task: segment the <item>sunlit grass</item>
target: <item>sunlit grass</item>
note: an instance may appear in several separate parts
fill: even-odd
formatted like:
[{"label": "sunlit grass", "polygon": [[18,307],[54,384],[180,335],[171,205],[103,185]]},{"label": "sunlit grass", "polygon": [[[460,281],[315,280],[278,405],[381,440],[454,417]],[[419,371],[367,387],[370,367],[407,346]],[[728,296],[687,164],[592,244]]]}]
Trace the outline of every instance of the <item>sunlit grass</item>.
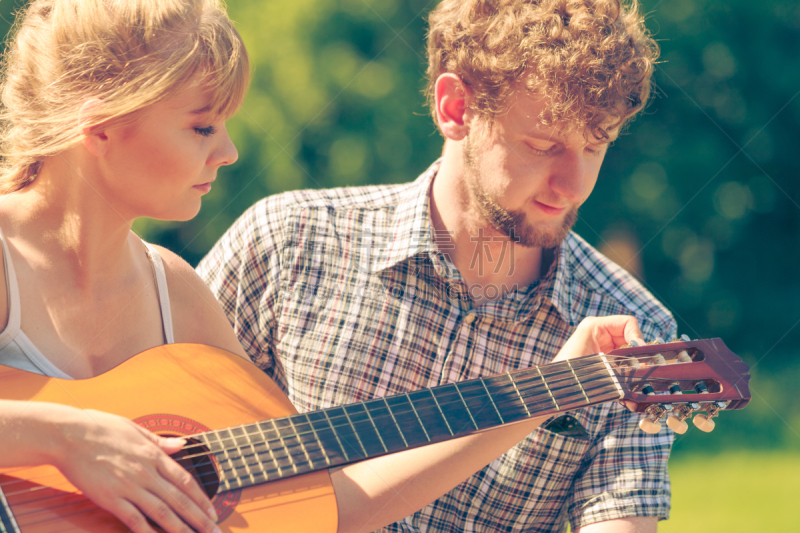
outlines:
[{"label": "sunlit grass", "polygon": [[728,451],[715,456],[694,454],[683,457],[673,457],[670,461],[670,472],[672,483],[672,511],[670,520],[659,522],[658,533],[772,533],[800,531],[797,516],[800,505],[800,454],[787,451],[743,452]]},{"label": "sunlit grass", "polygon": [[659,523],[659,533],[697,532],[708,533],[735,533],[800,531],[796,512],[800,509],[800,454],[788,452],[725,452],[715,456],[693,455],[686,457],[674,457],[670,462],[673,500],[670,520]]}]

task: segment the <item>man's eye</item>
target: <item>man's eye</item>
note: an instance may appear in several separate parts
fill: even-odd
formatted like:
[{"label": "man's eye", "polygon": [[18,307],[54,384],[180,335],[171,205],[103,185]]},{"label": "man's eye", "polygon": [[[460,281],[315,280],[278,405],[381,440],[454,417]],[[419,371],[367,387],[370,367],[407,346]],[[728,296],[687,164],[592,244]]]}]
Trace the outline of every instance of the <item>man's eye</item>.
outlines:
[{"label": "man's eye", "polygon": [[591,155],[598,155],[602,153],[604,148],[600,147],[594,147],[590,145],[586,146],[586,151]]},{"label": "man's eye", "polygon": [[204,136],[210,136],[217,132],[213,125],[207,127],[201,128],[195,127],[194,129],[197,134]]},{"label": "man's eye", "polygon": [[527,145],[533,154],[544,156],[548,155],[553,152],[554,147],[549,148],[546,150],[542,150],[535,147],[531,145]]}]

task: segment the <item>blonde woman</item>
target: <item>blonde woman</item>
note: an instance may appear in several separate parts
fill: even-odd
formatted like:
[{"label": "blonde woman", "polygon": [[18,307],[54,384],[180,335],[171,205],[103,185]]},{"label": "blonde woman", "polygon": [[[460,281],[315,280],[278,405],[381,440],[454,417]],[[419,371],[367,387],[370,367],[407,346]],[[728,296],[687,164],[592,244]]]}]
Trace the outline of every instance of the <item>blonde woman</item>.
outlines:
[{"label": "blonde woman", "polygon": [[[0,217],[3,259],[0,292],[0,364],[62,378],[88,378],[107,371],[140,351],[169,342],[204,342],[245,356],[218,304],[188,264],[169,251],[146,244],[130,230],[134,219],[144,216],[168,220],[186,220],[196,215],[221,166],[235,162],[238,154],[225,129],[225,120],[240,106],[250,77],[246,49],[218,0],[36,0],[21,15],[4,64],[2,154]],[[50,404],[0,403],[0,466],[52,463],[100,506],[115,514],[136,532],[154,531],[142,517],[145,512],[169,532],[190,532],[184,521],[202,532],[216,530],[211,504],[194,480],[167,455],[181,448],[183,440],[159,438],[120,417]]]},{"label": "blonde woman", "polygon": [[[245,356],[217,301],[189,266],[170,251],[144,243],[130,229],[137,216],[180,221],[195,216],[220,167],[234,163],[238,155],[225,129],[225,121],[241,104],[249,80],[246,50],[218,0],[34,0],[19,17],[16,35],[5,58],[2,92],[3,111],[0,222],[2,252],[0,298],[0,364],[64,379],[89,378],[103,373],[145,349],[172,342],[204,343]],[[52,464],[99,506],[114,514],[135,533],[154,533],[147,516],[169,533],[218,532],[211,503],[191,476],[168,456],[183,447],[184,440],[160,438],[117,416],[47,403],[0,401],[0,467]],[[513,445],[542,421],[534,421],[355,465],[331,473],[339,507],[340,531],[370,530],[403,517],[443,493]],[[585,324],[564,354],[580,355],[606,350],[640,335],[634,318],[618,317]],[[414,495],[398,497],[400,487]]]}]

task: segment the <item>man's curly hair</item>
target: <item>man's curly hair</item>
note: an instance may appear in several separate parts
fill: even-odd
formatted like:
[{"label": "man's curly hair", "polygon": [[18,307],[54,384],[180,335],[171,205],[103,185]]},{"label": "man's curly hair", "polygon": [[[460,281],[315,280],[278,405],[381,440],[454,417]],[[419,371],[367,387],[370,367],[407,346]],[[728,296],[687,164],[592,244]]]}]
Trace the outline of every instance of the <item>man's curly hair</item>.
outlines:
[{"label": "man's curly hair", "polygon": [[509,95],[522,83],[530,91],[548,98],[548,105],[540,118],[545,125],[560,125],[587,130],[598,140],[608,140],[609,132],[621,126],[644,107],[650,92],[650,81],[659,48],[646,29],[635,0],[443,0],[429,16],[427,87],[428,101],[435,118],[434,88],[437,78],[444,73],[456,73],[473,94],[475,111],[490,122],[508,110]]}]

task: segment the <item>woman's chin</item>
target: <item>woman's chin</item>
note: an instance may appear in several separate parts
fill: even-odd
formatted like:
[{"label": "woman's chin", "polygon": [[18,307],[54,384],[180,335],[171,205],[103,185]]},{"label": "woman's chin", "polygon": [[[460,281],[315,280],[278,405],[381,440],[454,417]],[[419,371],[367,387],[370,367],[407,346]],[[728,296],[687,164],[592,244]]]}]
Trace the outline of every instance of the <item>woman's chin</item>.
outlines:
[{"label": "woman's chin", "polygon": [[183,222],[188,221],[196,217],[200,210],[201,204],[200,200],[198,199],[189,205],[162,211],[158,213],[147,215],[143,215],[149,218],[166,221]]}]

